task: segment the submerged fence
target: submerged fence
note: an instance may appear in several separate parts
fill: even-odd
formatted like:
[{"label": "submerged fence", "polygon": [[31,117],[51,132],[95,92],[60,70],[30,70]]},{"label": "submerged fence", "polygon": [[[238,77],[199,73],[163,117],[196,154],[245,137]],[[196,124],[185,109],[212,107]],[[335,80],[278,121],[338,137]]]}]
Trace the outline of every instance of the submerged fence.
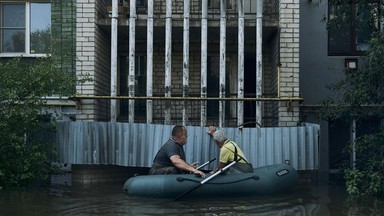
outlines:
[{"label": "submerged fence", "polygon": [[[109,164],[125,166],[144,167],[151,167],[153,159],[158,150],[167,140],[170,136],[173,126],[169,125],[111,122],[77,122],[57,122],[56,142],[58,148],[59,162],[63,163],[78,164]],[[229,138],[237,142],[244,152],[248,160],[256,167],[272,164],[283,163],[287,160],[298,170],[318,170],[318,156],[319,134],[320,126],[315,124],[305,124],[304,126],[294,127],[248,128],[221,128],[227,133]],[[218,158],[219,149],[207,133],[209,127],[187,126],[188,134],[188,141],[184,148],[186,154],[187,162],[198,162],[202,163],[214,158]],[[217,161],[215,161],[210,168],[216,168]]]}]

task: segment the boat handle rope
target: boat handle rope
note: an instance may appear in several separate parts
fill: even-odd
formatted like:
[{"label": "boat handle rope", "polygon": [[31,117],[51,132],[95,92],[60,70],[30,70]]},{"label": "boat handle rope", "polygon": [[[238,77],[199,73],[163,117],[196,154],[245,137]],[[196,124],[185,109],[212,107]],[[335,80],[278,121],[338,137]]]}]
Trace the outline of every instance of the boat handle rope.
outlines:
[{"label": "boat handle rope", "polygon": [[[255,175],[249,177],[242,179],[241,179],[234,181],[229,182],[217,183],[210,183],[213,184],[227,184],[234,183],[246,180],[251,179],[259,180],[260,178],[259,176]],[[181,177],[177,177],[176,180],[179,181],[186,181],[184,180],[188,181],[201,183],[199,182],[201,181],[194,179],[187,178]]]}]

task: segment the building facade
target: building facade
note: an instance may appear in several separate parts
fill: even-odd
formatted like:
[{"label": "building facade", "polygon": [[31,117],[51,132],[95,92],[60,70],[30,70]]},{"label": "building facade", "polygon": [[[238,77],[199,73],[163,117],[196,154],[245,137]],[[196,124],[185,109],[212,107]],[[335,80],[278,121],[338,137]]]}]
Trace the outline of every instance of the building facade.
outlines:
[{"label": "building facade", "polygon": [[[339,167],[337,156],[353,134],[348,123],[320,121],[315,116],[322,101],[330,92],[326,86],[344,78],[345,66],[361,66],[360,59],[367,47],[366,38],[355,38],[358,34],[352,33],[343,38],[335,32],[329,32],[322,20],[330,16],[330,2],[309,0],[266,0],[262,1],[242,0],[94,0],[58,1],[4,1],[0,0],[1,37],[0,58],[22,56],[30,58],[43,56],[48,52],[34,43],[34,32],[45,30],[50,33],[52,49],[50,53],[58,60],[63,73],[74,73],[79,77],[89,77],[91,81],[78,84],[74,96],[68,97],[49,96],[45,98],[48,103],[47,109],[61,112],[61,121],[114,121],[168,125],[179,124],[205,127],[211,125],[223,127],[269,127],[296,126],[304,122],[321,123],[321,133],[319,150],[320,172]],[[47,16],[47,19],[36,19],[40,16]],[[16,37],[20,33],[26,37]]]},{"label": "building facade", "polygon": [[[377,19],[369,24],[365,24],[365,28],[354,28],[350,26],[346,26],[340,29],[331,28],[327,29],[326,21],[328,21],[334,17],[332,1],[301,1],[300,7],[300,92],[304,99],[300,106],[300,119],[305,122],[318,122],[321,126],[320,149],[319,168],[320,172],[336,171],[343,168],[342,165],[343,161],[348,160],[353,161],[352,155],[345,154],[345,147],[359,137],[365,134],[382,127],[382,119],[374,117],[366,120],[348,122],[338,119],[329,121],[317,118],[316,113],[322,108],[322,101],[330,95],[335,94],[327,86],[333,84],[346,78],[348,69],[360,68],[364,66],[364,60],[365,52],[369,46],[369,41],[371,33],[382,30],[381,20]],[[350,3],[351,10],[365,16],[379,12],[380,1],[371,1],[368,7],[361,8],[357,3]],[[360,20],[365,19],[362,16]]]},{"label": "building facade", "polygon": [[[68,105],[76,109],[63,113],[63,120],[74,119],[92,121],[120,121],[168,124],[236,126],[259,126],[263,127],[282,126],[296,126],[299,121],[299,104],[301,100],[299,85],[299,1],[253,1],[247,0],[203,1],[111,1],[31,1],[0,1],[2,9],[2,40],[0,57],[5,58],[20,56],[31,58],[52,55],[57,59],[63,72],[91,78],[89,82],[78,84],[74,96]],[[51,105],[60,104],[56,96],[48,96]],[[52,38],[46,41],[43,36]],[[112,5],[116,2],[116,10]]]},{"label": "building facade", "polygon": [[[80,75],[89,74],[94,81],[77,86],[76,90],[78,107],[76,116],[78,120],[107,121],[114,118],[121,121],[168,124],[237,126],[242,125],[255,126],[255,122],[261,126],[296,126],[299,121],[299,104],[300,100],[299,83],[299,1],[263,1],[261,13],[257,15],[257,1],[139,1],[122,1],[118,2],[117,36],[113,36],[113,22],[112,1],[77,1],[76,54],[76,73]],[[112,42],[117,39],[116,62],[116,70],[111,63]],[[128,100],[127,97],[140,97],[138,99]],[[116,106],[116,110],[110,108]]]}]

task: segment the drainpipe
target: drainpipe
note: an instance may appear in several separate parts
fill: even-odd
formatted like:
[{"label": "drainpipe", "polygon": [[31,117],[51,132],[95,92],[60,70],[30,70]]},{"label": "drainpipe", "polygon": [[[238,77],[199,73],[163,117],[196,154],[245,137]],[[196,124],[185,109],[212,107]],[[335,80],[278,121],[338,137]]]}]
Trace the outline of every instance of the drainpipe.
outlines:
[{"label": "drainpipe", "polygon": [[[258,0],[257,3],[256,27],[256,98],[261,98],[262,96],[263,79],[262,72],[263,74],[262,67],[262,31],[263,9],[263,0]],[[263,126],[262,125],[262,102],[260,101],[256,101],[256,122],[257,127]]]},{"label": "drainpipe", "polygon": [[[113,0],[112,2],[112,6],[111,27],[111,97],[116,97],[117,91],[117,51],[118,21],[118,0]],[[111,101],[110,111],[110,115],[111,121],[116,121],[117,111],[117,102],[114,98]]]}]

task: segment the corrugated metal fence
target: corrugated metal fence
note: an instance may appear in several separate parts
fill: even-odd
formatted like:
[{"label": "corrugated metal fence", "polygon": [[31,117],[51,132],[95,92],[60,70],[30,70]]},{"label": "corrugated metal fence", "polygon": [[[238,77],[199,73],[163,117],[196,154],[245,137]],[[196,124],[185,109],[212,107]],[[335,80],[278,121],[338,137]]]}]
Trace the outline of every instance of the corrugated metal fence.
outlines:
[{"label": "corrugated metal fence", "polygon": [[[61,163],[82,164],[109,164],[125,166],[148,167],[152,166],[152,161],[159,148],[163,145],[170,136],[173,126],[169,125],[146,124],[113,122],[58,122],[56,138],[58,147],[59,159]],[[318,169],[318,156],[319,134],[320,125],[315,124],[305,124],[304,126],[294,127],[254,128],[221,128],[227,133],[229,138],[237,142],[244,152],[248,160],[256,167],[272,164],[282,163],[286,160],[290,160],[291,164],[298,170],[314,170]],[[219,149],[207,133],[209,127],[187,126],[188,134],[188,141],[184,148],[186,154],[187,162],[198,162],[202,163],[214,158],[218,158]],[[210,168],[216,168],[217,161],[214,162]]]}]

